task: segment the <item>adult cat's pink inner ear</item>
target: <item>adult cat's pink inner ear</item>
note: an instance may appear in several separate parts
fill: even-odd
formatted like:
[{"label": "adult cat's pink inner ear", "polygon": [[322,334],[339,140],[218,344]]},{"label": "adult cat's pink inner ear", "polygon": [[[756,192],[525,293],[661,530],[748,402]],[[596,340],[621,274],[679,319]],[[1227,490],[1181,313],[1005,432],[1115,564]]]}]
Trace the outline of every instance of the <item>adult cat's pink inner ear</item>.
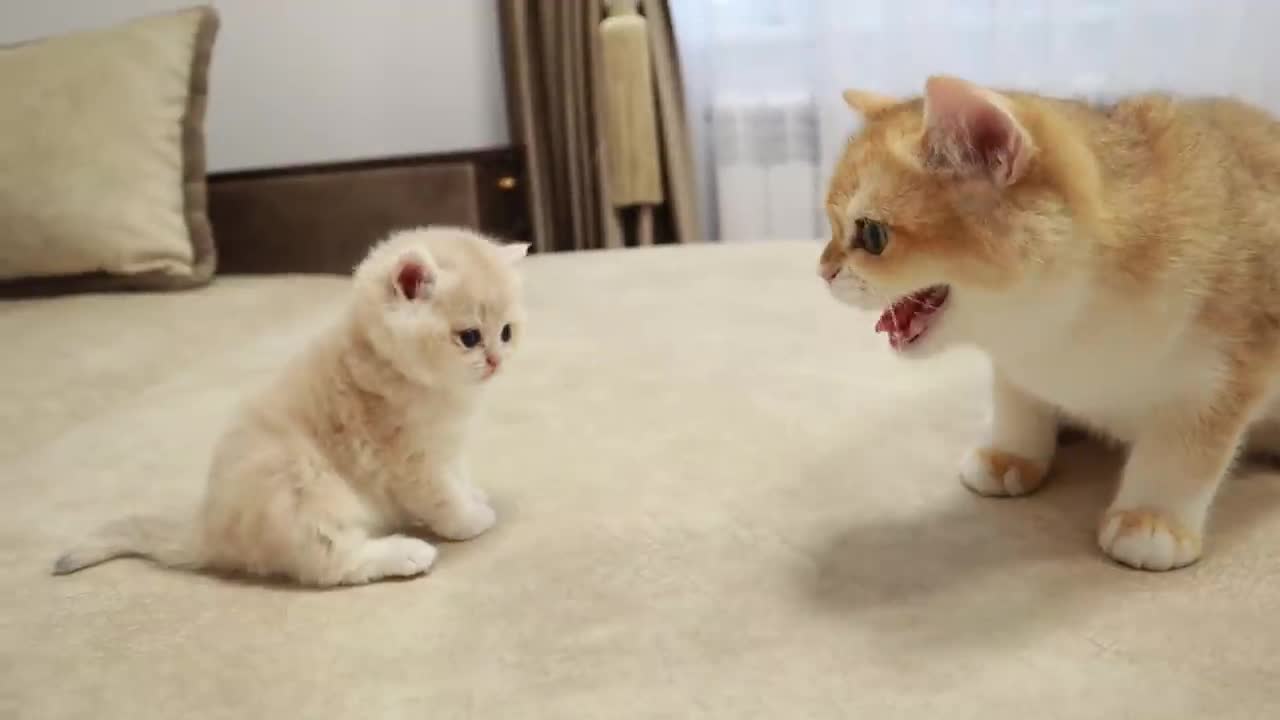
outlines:
[{"label": "adult cat's pink inner ear", "polygon": [[402,297],[409,300],[421,299],[425,295],[431,280],[430,274],[425,264],[421,260],[410,258],[402,259],[396,272],[396,282],[397,288]]},{"label": "adult cat's pink inner ear", "polygon": [[933,76],[926,81],[925,96],[926,141],[931,163],[963,172],[985,172],[1000,185],[1011,185],[1021,177],[1034,150],[1030,136],[1009,110],[1006,98],[959,78]]}]

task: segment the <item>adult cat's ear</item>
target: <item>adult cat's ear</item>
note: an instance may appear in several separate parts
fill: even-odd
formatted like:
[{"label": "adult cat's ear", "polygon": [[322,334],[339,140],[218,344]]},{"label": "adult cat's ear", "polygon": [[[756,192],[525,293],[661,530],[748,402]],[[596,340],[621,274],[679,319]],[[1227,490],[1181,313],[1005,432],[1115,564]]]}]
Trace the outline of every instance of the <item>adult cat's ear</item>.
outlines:
[{"label": "adult cat's ear", "polygon": [[1024,175],[1035,152],[1033,139],[1013,114],[1007,98],[961,79],[943,76],[931,76],[926,82],[924,97],[924,147],[926,164],[934,168],[957,172],[963,175],[986,175],[999,187],[1011,186]]},{"label": "adult cat's ear", "polygon": [[530,247],[530,243],[509,243],[507,244],[500,244],[498,247],[500,255],[509,263],[514,264],[527,256]]},{"label": "adult cat's ear", "polygon": [[897,104],[898,99],[872,92],[852,89],[845,89],[841,96],[852,111],[865,117],[876,113]]},{"label": "adult cat's ear", "polygon": [[429,260],[416,252],[404,253],[397,261],[392,272],[392,283],[397,296],[402,299],[410,301],[424,300],[428,298],[434,288],[436,277],[436,273]]}]

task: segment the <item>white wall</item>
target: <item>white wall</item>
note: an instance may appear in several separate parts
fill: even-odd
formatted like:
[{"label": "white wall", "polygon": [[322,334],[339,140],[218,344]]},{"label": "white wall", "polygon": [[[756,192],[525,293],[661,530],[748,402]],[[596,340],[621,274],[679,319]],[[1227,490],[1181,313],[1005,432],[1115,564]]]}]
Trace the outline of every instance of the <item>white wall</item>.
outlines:
[{"label": "white wall", "polygon": [[[209,158],[212,170],[242,169],[486,148],[508,143],[496,4],[489,0],[213,0],[223,21],[214,53],[208,127]],[[107,25],[142,14],[195,4],[198,0],[0,0],[0,43]]]}]

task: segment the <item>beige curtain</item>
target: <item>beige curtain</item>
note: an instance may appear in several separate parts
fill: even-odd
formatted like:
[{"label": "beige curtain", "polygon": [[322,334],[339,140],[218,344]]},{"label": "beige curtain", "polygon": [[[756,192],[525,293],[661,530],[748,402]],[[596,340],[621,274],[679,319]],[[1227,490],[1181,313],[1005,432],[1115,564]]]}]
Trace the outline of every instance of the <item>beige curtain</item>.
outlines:
[{"label": "beige curtain", "polygon": [[526,186],[535,250],[542,252],[620,247],[649,243],[685,243],[699,240],[697,197],[681,74],[666,0],[642,0],[637,6],[644,19],[661,179],[661,197],[656,205],[631,206],[611,190],[609,162],[621,149],[607,147],[606,78],[601,49],[601,24],[607,13],[603,0],[499,0],[510,127],[514,143],[524,151]]}]

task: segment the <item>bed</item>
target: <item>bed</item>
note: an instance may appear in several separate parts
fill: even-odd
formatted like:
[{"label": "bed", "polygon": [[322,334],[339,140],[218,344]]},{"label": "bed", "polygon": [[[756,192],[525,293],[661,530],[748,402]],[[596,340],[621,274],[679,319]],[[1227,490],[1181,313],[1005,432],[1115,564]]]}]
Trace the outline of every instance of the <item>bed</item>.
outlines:
[{"label": "bed", "polygon": [[1120,453],[1085,441],[1064,449],[1059,474],[1043,492],[1017,500],[977,499],[955,480],[955,462],[981,429],[988,374],[981,357],[963,351],[923,364],[898,362],[871,331],[874,318],[832,302],[813,273],[818,243],[796,242],[656,248],[534,256],[525,265],[530,322],[524,351],[492,387],[472,445],[475,476],[494,498],[501,524],[477,541],[446,545],[428,577],[351,589],[310,591],[162,570],[139,560],[120,560],[68,577],[49,576],[50,563],[68,543],[105,520],[140,509],[179,513],[199,496],[212,441],[240,394],[269,378],[344,303],[345,278],[319,275],[220,276],[207,287],[174,293],[88,294],[1,303],[0,532],[0,718],[446,717],[451,718],[889,718],[1268,717],[1280,710],[1280,478],[1267,468],[1245,467],[1223,490],[1206,559],[1185,571],[1154,575],[1119,568],[1095,550],[1092,531],[1119,469]]}]

